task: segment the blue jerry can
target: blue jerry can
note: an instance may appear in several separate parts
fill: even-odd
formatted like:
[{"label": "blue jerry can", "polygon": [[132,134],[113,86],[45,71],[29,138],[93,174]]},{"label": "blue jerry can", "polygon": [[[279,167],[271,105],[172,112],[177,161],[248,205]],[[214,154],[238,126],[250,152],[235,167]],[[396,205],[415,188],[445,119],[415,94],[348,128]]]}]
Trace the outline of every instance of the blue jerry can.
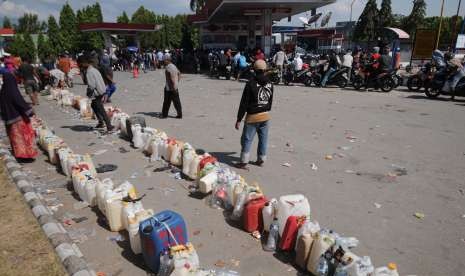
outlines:
[{"label": "blue jerry can", "polygon": [[[179,244],[186,244],[188,241],[186,225],[181,215],[169,210],[165,210],[141,222],[139,226],[139,230],[141,242],[142,253],[146,264],[153,272],[158,273],[160,262],[160,255],[165,249],[169,249],[169,247]],[[173,239],[167,228],[169,228],[176,240]]]}]

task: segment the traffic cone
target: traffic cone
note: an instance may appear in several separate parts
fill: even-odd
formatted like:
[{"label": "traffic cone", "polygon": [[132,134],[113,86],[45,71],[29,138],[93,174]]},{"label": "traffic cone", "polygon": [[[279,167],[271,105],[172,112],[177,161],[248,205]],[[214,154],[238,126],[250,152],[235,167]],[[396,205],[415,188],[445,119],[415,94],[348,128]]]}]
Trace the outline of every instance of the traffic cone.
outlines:
[{"label": "traffic cone", "polygon": [[139,74],[139,71],[137,66],[135,66],[133,70],[133,76],[134,78],[138,78]]}]

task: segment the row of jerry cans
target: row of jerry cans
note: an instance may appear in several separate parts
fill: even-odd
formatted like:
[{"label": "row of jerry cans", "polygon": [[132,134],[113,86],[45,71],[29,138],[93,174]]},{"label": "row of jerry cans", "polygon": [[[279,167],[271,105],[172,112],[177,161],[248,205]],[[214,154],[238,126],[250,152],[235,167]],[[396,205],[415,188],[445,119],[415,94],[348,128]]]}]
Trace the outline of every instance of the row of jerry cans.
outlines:
[{"label": "row of jerry cans", "polygon": [[90,98],[77,96],[67,90],[51,89],[49,99],[53,100],[57,100],[59,105],[69,106],[73,106],[74,108],[78,109],[82,118],[90,118],[94,115],[91,107],[91,103]]},{"label": "row of jerry cans", "polygon": [[[312,225],[308,220],[310,213],[310,207],[306,198],[301,195],[292,195],[280,197],[279,201],[275,200],[269,201],[258,193],[250,193],[247,188],[247,184],[237,185],[238,181],[233,186],[221,182],[221,169],[214,158],[207,154],[197,155],[195,151],[189,144],[167,138],[166,133],[145,126],[145,122],[138,117],[130,117],[124,113],[117,111],[109,116],[122,134],[130,138],[136,148],[142,148],[155,159],[162,158],[176,166],[182,166],[183,173],[193,179],[197,179],[201,193],[207,193],[215,189],[218,194],[222,194],[223,200],[228,202],[242,217],[245,230],[249,232],[260,230],[267,230],[274,218],[278,226],[280,240],[279,247],[282,251],[296,249],[296,264],[318,275],[331,275],[329,273],[323,274],[321,270],[325,254],[335,245],[335,237],[323,231],[318,231],[314,228],[305,225]],[[143,249],[144,240],[147,236],[149,227],[144,237],[141,222],[137,230],[137,224],[153,214],[152,210],[147,211],[142,208],[141,203],[129,206],[116,203],[111,207],[105,206],[104,210],[108,210],[106,216],[110,215],[109,223],[112,230],[120,229],[130,229],[131,247],[136,254],[139,250],[137,244],[137,232],[140,236],[142,252],[146,261],[151,268],[157,265],[157,261],[151,262],[147,261],[150,255],[150,245],[148,252]],[[398,275],[394,264],[374,270],[369,257],[360,258],[348,251],[342,257],[340,263],[345,264],[339,270],[337,275],[364,276],[372,275],[381,276],[394,276]],[[140,215],[128,215],[128,208],[133,208],[133,213]],[[306,232],[301,229],[313,229]],[[243,188],[236,191],[237,186]]]}]

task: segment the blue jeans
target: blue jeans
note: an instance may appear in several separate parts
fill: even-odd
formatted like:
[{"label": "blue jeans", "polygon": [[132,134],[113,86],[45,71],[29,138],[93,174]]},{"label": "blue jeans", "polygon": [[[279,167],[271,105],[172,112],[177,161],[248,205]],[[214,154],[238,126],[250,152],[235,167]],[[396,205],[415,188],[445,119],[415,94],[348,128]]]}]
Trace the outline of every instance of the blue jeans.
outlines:
[{"label": "blue jeans", "polygon": [[266,161],[266,155],[268,138],[269,124],[269,120],[264,122],[254,123],[245,123],[243,129],[241,140],[241,147],[242,145],[241,154],[241,163],[249,163],[250,159],[250,152],[254,137],[257,132],[258,136],[258,140],[257,159],[260,161]]},{"label": "blue jeans", "polygon": [[330,67],[323,78],[322,83],[321,81],[321,86],[326,86],[326,84],[331,75],[336,71],[336,69],[331,67]]},{"label": "blue jeans", "polygon": [[111,98],[112,94],[116,91],[116,86],[115,84],[111,84],[109,85],[108,85],[106,89],[106,93],[108,96],[108,98]]}]

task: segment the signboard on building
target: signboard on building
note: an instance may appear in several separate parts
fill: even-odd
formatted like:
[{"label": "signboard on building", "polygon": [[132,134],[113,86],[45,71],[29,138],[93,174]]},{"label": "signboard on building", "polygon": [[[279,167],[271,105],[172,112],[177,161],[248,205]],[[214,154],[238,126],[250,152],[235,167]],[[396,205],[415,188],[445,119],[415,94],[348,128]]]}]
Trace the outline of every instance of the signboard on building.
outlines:
[{"label": "signboard on building", "polygon": [[456,49],[465,49],[465,34],[460,34],[457,36]]},{"label": "signboard on building", "polygon": [[430,59],[434,50],[436,46],[436,42],[437,34],[436,30],[422,29],[417,29],[416,32],[414,46],[412,53],[412,59]]}]

